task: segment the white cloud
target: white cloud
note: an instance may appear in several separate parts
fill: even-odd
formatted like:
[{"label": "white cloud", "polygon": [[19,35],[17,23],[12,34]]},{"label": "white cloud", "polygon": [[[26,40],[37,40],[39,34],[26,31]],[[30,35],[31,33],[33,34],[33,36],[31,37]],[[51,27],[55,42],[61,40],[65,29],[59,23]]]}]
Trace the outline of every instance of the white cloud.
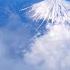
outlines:
[{"label": "white cloud", "polygon": [[[67,3],[63,0],[44,0],[38,3],[36,3],[31,6],[21,10],[25,10],[29,8],[30,8],[29,12],[26,13],[29,14],[30,18],[32,18],[34,20],[38,21],[42,19],[45,21],[46,20],[47,22],[50,18],[52,21],[52,23],[57,22],[54,24],[57,24],[61,22],[62,24],[66,21],[69,20],[70,22],[70,13],[69,8],[70,10],[69,3]],[[61,21],[62,20],[64,21]]]},{"label": "white cloud", "polygon": [[[70,7],[62,0],[46,0],[42,1],[33,5],[30,7],[29,7],[30,9],[28,13],[32,19],[37,21],[41,19],[45,19],[42,21],[46,20],[48,23],[49,25],[49,21],[47,21],[51,19],[52,20],[51,24],[55,24],[54,25],[50,27],[50,24],[48,27],[50,30],[47,34],[47,31],[43,36],[39,37],[36,37],[36,39],[34,39],[34,43],[31,44],[32,47],[33,45],[32,50],[31,52],[26,54],[25,56],[25,60],[27,64],[32,65],[33,65],[38,68],[40,68],[37,70],[66,70],[67,67],[67,69],[69,68],[70,70],[70,55],[67,55],[70,53],[69,50],[70,52],[69,46],[70,48],[70,42],[69,44],[70,38],[70,30],[69,27],[68,29],[69,25],[68,26],[67,28],[66,20],[69,24],[70,21],[70,13],[69,15],[70,11],[67,9],[70,9]],[[45,27],[47,28],[47,26]]]},{"label": "white cloud", "polygon": [[[32,46],[32,52],[26,54],[25,59],[26,63],[28,64],[35,65],[36,66],[41,64],[42,65],[38,67],[42,68],[39,70],[48,70],[46,69],[51,70],[60,70],[60,68],[63,69],[65,67],[65,68],[70,66],[70,60],[69,62],[70,58],[69,52],[70,54],[70,49],[68,49],[70,46],[69,42],[70,40],[70,35],[69,37],[70,33],[70,29],[69,31],[68,28],[64,25],[59,24],[57,25],[53,25],[55,26],[51,27],[50,31],[47,33],[49,34],[45,33],[46,34],[40,37],[35,39],[33,45],[32,43],[33,48]],[[62,64],[64,63],[65,66],[63,68]]]}]

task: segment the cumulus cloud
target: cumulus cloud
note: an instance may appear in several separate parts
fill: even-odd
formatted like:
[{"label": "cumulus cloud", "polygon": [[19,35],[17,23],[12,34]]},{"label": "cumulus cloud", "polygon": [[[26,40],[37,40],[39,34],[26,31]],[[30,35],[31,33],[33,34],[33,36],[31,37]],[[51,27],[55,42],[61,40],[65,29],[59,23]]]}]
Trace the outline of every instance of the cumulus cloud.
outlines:
[{"label": "cumulus cloud", "polygon": [[69,43],[70,39],[70,35],[69,37],[70,33],[70,29],[69,31],[68,28],[64,25],[59,24],[57,25],[53,25],[55,26],[51,27],[49,32],[47,33],[49,34],[45,33],[46,34],[40,37],[38,37],[34,40],[34,44],[33,42],[32,47],[33,45],[32,50],[31,52],[26,54],[25,59],[26,63],[28,64],[35,65],[37,68],[37,65],[40,69],[41,70],[66,70],[67,67],[67,70],[68,70],[68,67],[70,70],[70,60],[69,62],[70,58],[70,53],[69,55],[70,47],[69,49],[70,45]]}]

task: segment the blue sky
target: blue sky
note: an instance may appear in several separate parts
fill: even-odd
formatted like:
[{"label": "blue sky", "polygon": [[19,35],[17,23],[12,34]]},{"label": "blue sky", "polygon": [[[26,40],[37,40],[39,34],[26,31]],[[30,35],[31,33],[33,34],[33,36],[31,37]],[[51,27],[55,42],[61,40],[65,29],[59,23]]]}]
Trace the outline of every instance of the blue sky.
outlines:
[{"label": "blue sky", "polygon": [[[25,12],[24,11],[20,11],[21,9],[29,6],[32,5],[32,4],[37,2],[41,0],[34,1],[36,0],[29,1],[31,0],[19,0],[21,1],[17,0],[0,0],[0,30],[3,34],[2,37],[3,35],[4,43],[5,43],[7,47],[6,47],[10,53],[10,54],[9,58],[11,55],[12,59],[13,57],[16,58],[20,58],[21,55],[20,54],[16,54],[16,50],[20,51],[18,52],[21,53],[21,51],[19,49],[20,44],[24,50],[24,47],[25,49],[29,49],[28,46],[29,48],[28,43],[29,45],[29,40],[35,33],[36,23],[35,26],[33,21],[28,19],[25,15]],[[14,44],[16,45],[11,45]],[[26,46],[27,48],[25,48]]]},{"label": "blue sky", "polygon": [[[24,61],[21,61],[24,59],[24,55],[25,53],[30,51],[30,47],[32,47],[28,45],[32,42],[30,40],[36,33],[36,27],[38,27],[39,23],[37,24],[30,19],[29,20],[25,14],[25,11],[20,11],[21,9],[32,5],[33,4],[37,2],[39,2],[42,0],[0,0],[0,44],[1,44],[0,48],[2,52],[1,51],[0,62],[0,70],[24,70],[22,69],[26,70],[30,70],[29,69],[31,67],[28,66],[24,64]],[[25,50],[25,52],[22,51]],[[28,67],[29,67],[29,68],[26,68]]]},{"label": "blue sky", "polygon": [[[22,9],[32,5],[33,4],[41,1],[43,0],[0,0],[0,70],[35,70],[39,70],[37,66],[37,69],[34,67],[36,66],[30,66],[32,65],[25,64],[24,58],[24,54],[27,52],[30,52],[32,46],[30,46],[31,40],[36,33],[37,33],[36,30],[36,29],[39,25],[41,21],[37,22],[36,21],[32,21],[32,19],[29,19],[28,16],[25,15],[25,12],[27,11],[19,11]],[[39,29],[39,33],[40,31],[42,35],[43,34],[45,30],[44,25],[45,27],[45,21],[43,26],[41,26],[41,28]],[[70,0],[66,0],[68,1]]]}]

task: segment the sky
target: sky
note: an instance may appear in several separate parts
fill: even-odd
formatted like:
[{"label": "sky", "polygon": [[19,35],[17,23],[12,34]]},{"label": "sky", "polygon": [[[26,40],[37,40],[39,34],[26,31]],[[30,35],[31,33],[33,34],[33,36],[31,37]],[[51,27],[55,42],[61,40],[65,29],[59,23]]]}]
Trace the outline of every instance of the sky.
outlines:
[{"label": "sky", "polygon": [[[20,54],[16,54],[15,50],[18,49],[16,50],[20,49],[17,47],[21,46],[20,50],[25,49],[30,49],[26,46],[28,45],[30,40],[29,39],[36,33],[35,30],[35,28],[38,26],[36,24],[34,25],[35,22],[34,22],[26,17],[25,14],[25,12],[20,11],[21,9],[31,5],[33,3],[38,2],[36,1],[22,0],[18,1],[20,0],[5,0],[7,1],[3,0],[0,0],[0,30],[1,34],[0,35],[2,36],[0,36],[3,40],[3,42],[4,42],[6,47],[9,51],[11,54],[9,55],[13,58],[21,58],[21,55]],[[26,47],[28,48],[25,48]]]},{"label": "sky", "polygon": [[[70,51],[70,43],[69,45],[70,37],[70,30],[68,31],[66,27],[62,25],[60,25],[52,27],[48,35],[47,36],[48,29],[45,28],[47,21],[44,22],[42,26],[38,29],[38,31],[36,30],[39,26],[42,21],[42,19],[39,21],[34,21],[30,18],[28,17],[30,16],[26,15],[27,10],[20,10],[42,1],[44,0],[0,0],[0,70],[70,70],[70,53],[69,55]],[[32,40],[37,33],[41,33],[39,34],[38,34],[36,38],[33,40]],[[49,48],[42,48],[46,46],[49,46]],[[69,4],[69,0],[65,0],[68,2]],[[54,48],[51,48],[52,47]]]},{"label": "sky", "polygon": [[34,24],[36,22],[34,22],[26,17],[25,12],[24,10],[24,12],[20,11],[21,9],[32,5],[33,4],[40,1],[41,0],[35,0],[37,1],[33,0],[29,1],[31,0],[0,0],[0,70],[29,70],[30,67],[27,65],[25,65],[23,59],[24,59],[24,55],[25,53],[30,51],[30,47],[32,47],[28,45],[31,43],[31,39],[36,33],[36,31],[35,30],[38,25]]}]

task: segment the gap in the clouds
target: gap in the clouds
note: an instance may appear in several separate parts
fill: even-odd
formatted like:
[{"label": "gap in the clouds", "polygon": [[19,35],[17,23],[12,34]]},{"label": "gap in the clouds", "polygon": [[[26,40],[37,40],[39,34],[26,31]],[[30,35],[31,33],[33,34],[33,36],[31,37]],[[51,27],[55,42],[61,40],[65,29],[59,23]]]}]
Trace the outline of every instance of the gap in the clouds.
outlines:
[{"label": "gap in the clouds", "polygon": [[[47,22],[45,21],[43,22],[42,18],[41,20],[37,21],[34,20],[34,21],[32,19],[28,18],[28,15],[25,15],[26,13],[25,12],[28,11],[26,10],[26,11],[22,11],[20,12],[21,13],[20,16],[21,16],[21,19],[23,22],[25,22],[25,26],[27,21],[27,25],[29,25],[30,28],[31,28],[31,30],[33,30],[32,34],[34,32],[34,35],[39,32],[42,34],[44,33],[45,30],[47,29],[45,29],[45,26]],[[39,26],[41,25],[41,27],[38,29]],[[44,23],[41,25],[42,22]],[[23,20],[23,19],[25,19]],[[37,29],[38,29],[38,30]]]},{"label": "gap in the clouds", "polygon": [[[44,34],[46,30],[46,26],[47,22],[45,20],[44,23],[43,20],[39,20],[39,21],[35,23],[35,30],[37,34],[39,31],[40,35],[40,36]],[[42,26],[41,24],[43,22]],[[41,25],[41,26],[40,26],[40,25]]]},{"label": "gap in the clouds", "polygon": [[70,1],[70,0],[64,0],[66,1]]},{"label": "gap in the clouds", "polygon": [[0,9],[0,27],[2,27],[6,25],[8,21],[9,14],[8,13],[5,9],[1,8]]},{"label": "gap in the clouds", "polygon": [[21,1],[17,0],[10,0],[8,5],[12,10],[14,12],[19,13],[19,9],[20,10],[23,8],[30,6],[35,3],[42,1],[43,0],[19,0]]}]

